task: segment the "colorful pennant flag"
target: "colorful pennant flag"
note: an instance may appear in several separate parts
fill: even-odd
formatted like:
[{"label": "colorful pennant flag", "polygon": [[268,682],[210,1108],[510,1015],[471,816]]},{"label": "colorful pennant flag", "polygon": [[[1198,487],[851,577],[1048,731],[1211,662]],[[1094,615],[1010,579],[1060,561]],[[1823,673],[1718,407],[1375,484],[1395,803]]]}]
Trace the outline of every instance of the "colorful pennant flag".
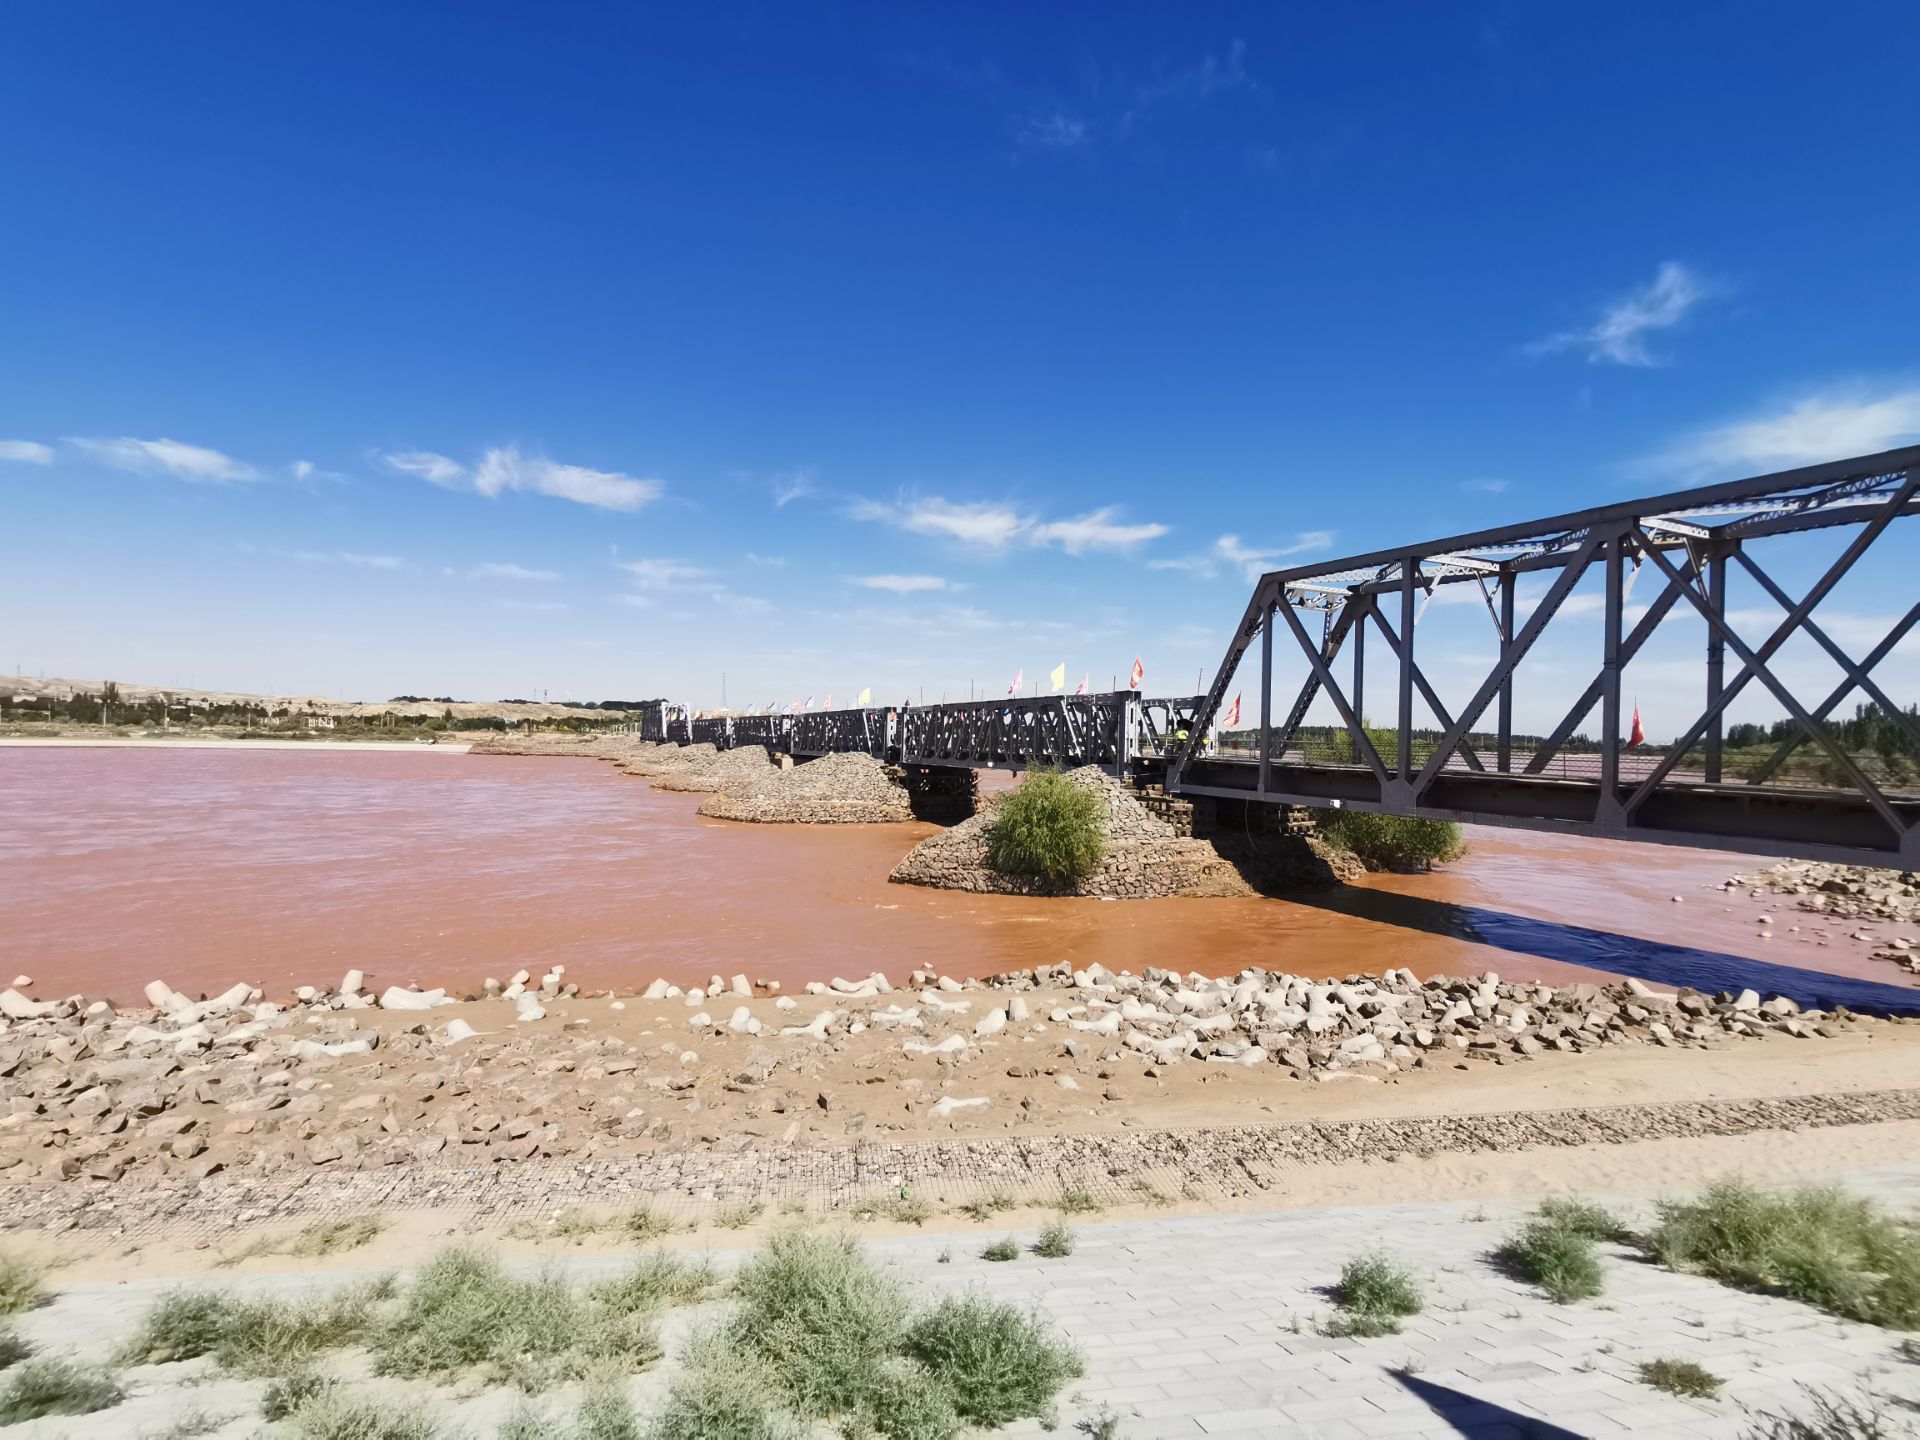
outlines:
[{"label": "colorful pennant flag", "polygon": [[1007,695],[1011,697],[1017,696],[1024,677],[1024,667],[1018,670],[1008,688]]},{"label": "colorful pennant flag", "polygon": [[1066,667],[1063,661],[1050,672],[1050,683],[1054,693],[1060,693],[1064,691],[1066,683]]},{"label": "colorful pennant flag", "polygon": [[865,707],[869,705],[871,701],[871,690],[869,686],[861,690],[858,695],[855,702],[856,706],[861,707]]},{"label": "colorful pennant flag", "polygon": [[1083,673],[1083,678],[1078,684],[1074,693],[1078,696],[1085,696],[1088,692],[1089,675]]},{"label": "colorful pennant flag", "polygon": [[1131,670],[1129,689],[1137,691],[1142,688],[1144,677],[1144,668],[1141,659],[1136,657]]},{"label": "colorful pennant flag", "polygon": [[1220,725],[1223,730],[1237,729],[1240,723],[1241,705],[1241,697],[1237,693]]},{"label": "colorful pennant flag", "polygon": [[1630,734],[1627,743],[1628,748],[1633,748],[1645,743],[1645,735],[1636,698],[1634,704]]},{"label": "colorful pennant flag", "polygon": [[823,712],[831,709],[831,696],[829,692],[823,699],[821,708]]}]

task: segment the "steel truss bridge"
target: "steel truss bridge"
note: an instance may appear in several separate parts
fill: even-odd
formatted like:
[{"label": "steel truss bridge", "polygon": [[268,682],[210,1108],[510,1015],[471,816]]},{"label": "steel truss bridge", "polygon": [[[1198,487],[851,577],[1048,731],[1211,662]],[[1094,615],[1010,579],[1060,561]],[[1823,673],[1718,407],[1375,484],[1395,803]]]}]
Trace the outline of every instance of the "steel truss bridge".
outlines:
[{"label": "steel truss bridge", "polygon": [[[673,743],[762,744],[800,758],[854,751],[908,766],[1015,769],[1090,765],[1163,784],[1169,793],[1268,804],[1328,807],[1902,868],[1920,868],[1920,790],[1914,768],[1873,767],[1841,745],[1826,721],[1855,693],[1879,708],[1920,758],[1920,726],[1874,676],[1920,620],[1920,603],[1911,604],[1858,661],[1815,620],[1815,609],[1895,523],[1920,514],[1920,446],[1628,502],[1263,575],[1204,696],[1154,699],[1127,692],[802,713],[695,718],[683,706],[657,705],[643,714],[642,735]],[[1630,748],[1622,717],[1622,672],[1675,610],[1705,621],[1696,715],[1672,745]],[[1515,740],[1513,713],[1519,667],[1559,617],[1592,611],[1566,602],[1596,566],[1605,580],[1593,676],[1546,738]],[[1421,616],[1446,586],[1484,607],[1496,641],[1494,658],[1457,710],[1448,707],[1421,664]],[[1726,709],[1752,686],[1766,693],[1795,723],[1763,762],[1726,766]],[[1784,537],[1837,528],[1849,533],[1838,556],[1797,600],[1762,565]],[[1820,696],[1799,696],[1771,662],[1795,639],[1811,642],[1838,666],[1842,681]],[[1753,646],[1729,622],[1729,573],[1753,582],[1781,609],[1778,623]],[[1257,716],[1249,734],[1218,732],[1248,652],[1258,649]],[[1375,724],[1367,706],[1367,633],[1376,636],[1393,699],[1392,725]],[[1276,640],[1306,677],[1286,714],[1275,717]],[[1309,742],[1308,712],[1323,696],[1340,718],[1331,745]],[[1794,778],[1785,768],[1802,746],[1825,758],[1817,780]],[[1520,619],[1517,589],[1526,576],[1546,581],[1545,592]],[[1657,590],[1631,613],[1627,596],[1643,568]],[[1899,555],[1920,567],[1913,526],[1900,527]],[[1439,726],[1416,729],[1416,694]],[[1663,691],[1663,714],[1683,698]],[[1597,740],[1583,733],[1598,710]]]}]

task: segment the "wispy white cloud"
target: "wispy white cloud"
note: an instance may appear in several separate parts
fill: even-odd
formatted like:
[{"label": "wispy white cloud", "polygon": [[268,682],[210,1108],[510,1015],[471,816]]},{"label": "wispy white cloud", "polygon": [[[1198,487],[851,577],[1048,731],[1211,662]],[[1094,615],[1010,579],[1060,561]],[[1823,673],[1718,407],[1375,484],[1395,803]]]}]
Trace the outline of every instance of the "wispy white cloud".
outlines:
[{"label": "wispy white cloud", "polygon": [[1459,488],[1467,493],[1497,494],[1506,493],[1511,487],[1511,483],[1508,479],[1493,477],[1473,477],[1460,482]]},{"label": "wispy white cloud", "polygon": [[271,547],[262,548],[243,542],[236,547],[243,553],[264,555],[276,559],[292,561],[304,564],[334,564],[381,570],[399,570],[405,568],[407,563],[402,557],[392,555],[334,550],[330,551],[290,549]]},{"label": "wispy white cloud", "polygon": [[816,472],[809,467],[773,476],[773,497],[776,508],[782,508],[796,500],[812,497],[818,493]]},{"label": "wispy white cloud", "polygon": [[496,601],[499,608],[515,611],[535,613],[550,613],[568,610],[569,606],[565,602],[551,601],[531,601],[509,598]]},{"label": "wispy white cloud", "polygon": [[1172,102],[1202,102],[1223,94],[1259,88],[1245,68],[1246,42],[1236,37],[1231,43],[1224,58],[1208,52],[1196,62],[1163,70],[1134,88],[1135,102],[1143,106]]},{"label": "wispy white cloud", "polygon": [[959,588],[944,578],[929,575],[879,574],[854,578],[854,583],[867,588],[889,591],[900,594],[950,590]]},{"label": "wispy white cloud", "polygon": [[1020,148],[1042,152],[1063,153],[1082,148],[1091,142],[1091,130],[1087,121],[1058,107],[1020,118],[1013,126],[1013,138]]},{"label": "wispy white cloud", "polygon": [[706,568],[670,559],[650,558],[619,563],[619,567],[630,574],[639,588],[647,590],[668,590],[713,589],[715,584]]},{"label": "wispy white cloud", "polygon": [[312,462],[302,459],[293,462],[290,468],[295,478],[302,479],[309,478],[314,472],[315,468]]},{"label": "wispy white cloud", "polygon": [[1557,333],[1525,347],[1529,354],[1541,355],[1573,351],[1584,352],[1589,362],[1649,368],[1662,362],[1647,348],[1648,334],[1678,326],[1698,304],[1713,293],[1712,283],[1679,261],[1663,262],[1651,281],[1610,304],[1594,324]]},{"label": "wispy white cloud", "polygon": [[1286,544],[1269,547],[1249,547],[1235,534],[1226,534],[1219,537],[1210,551],[1184,557],[1158,558],[1148,562],[1149,569],[1186,572],[1201,578],[1214,578],[1224,566],[1238,571],[1248,579],[1256,579],[1276,566],[1278,560],[1324,551],[1331,548],[1335,536],[1329,531],[1305,531]]},{"label": "wispy white cloud", "polygon": [[1854,384],[1803,394],[1742,418],[1705,427],[1636,463],[1634,470],[1698,481],[1722,474],[1764,473],[1879,451],[1920,440],[1920,384]]},{"label": "wispy white cloud", "polygon": [[512,562],[488,562],[472,566],[466,573],[469,578],[478,580],[499,579],[521,582],[547,583],[561,578],[557,572],[526,567]]},{"label": "wispy white cloud", "polygon": [[465,467],[449,457],[432,452],[416,451],[386,452],[379,457],[393,471],[414,476],[444,487],[452,488],[460,484],[466,475]]},{"label": "wispy white cloud", "polygon": [[53,457],[52,447],[37,442],[21,440],[0,440],[0,461],[5,461],[44,465],[51,464]]},{"label": "wispy white cloud", "polygon": [[509,491],[535,493],[613,511],[632,512],[659,498],[665,489],[661,481],[555,462],[544,457],[524,455],[514,447],[489,449],[471,470],[446,455],[418,450],[383,453],[380,458],[388,468],[450,489],[467,489],[492,498]]},{"label": "wispy white cloud", "polygon": [[757,567],[768,568],[783,568],[788,563],[784,557],[762,555],[752,551],[746,551],[743,556],[746,562]]},{"label": "wispy white cloud", "polygon": [[471,477],[474,490],[491,497],[508,490],[533,492],[609,510],[633,511],[659,498],[664,488],[660,481],[554,462],[545,458],[523,456],[512,447],[489,450]]},{"label": "wispy white cloud", "polygon": [[232,483],[257,479],[254,468],[218,451],[168,439],[106,438],[69,437],[67,443],[91,459],[118,469],[136,473],[163,474],[195,483]]},{"label": "wispy white cloud", "polygon": [[943,538],[977,549],[1000,550],[1015,544],[1059,548],[1075,556],[1091,550],[1127,550],[1168,533],[1168,526],[1156,523],[1127,524],[1119,520],[1116,507],[1104,507],[1082,516],[1047,521],[1002,502],[952,502],[937,496],[892,502],[858,500],[847,511],[853,518],[889,524],[909,532]]}]

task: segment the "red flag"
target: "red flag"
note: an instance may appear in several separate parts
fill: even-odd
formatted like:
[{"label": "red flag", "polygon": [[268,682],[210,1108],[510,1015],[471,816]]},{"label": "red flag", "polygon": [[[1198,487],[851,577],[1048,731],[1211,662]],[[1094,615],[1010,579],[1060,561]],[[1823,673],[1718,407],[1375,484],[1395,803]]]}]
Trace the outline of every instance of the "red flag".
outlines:
[{"label": "red flag", "polygon": [[1083,696],[1087,694],[1089,677],[1083,673],[1083,678],[1078,684],[1075,691],[1076,695]]},{"label": "red flag", "polygon": [[1144,668],[1141,659],[1136,657],[1131,671],[1129,688],[1136,691],[1141,689],[1144,677]]},{"label": "red flag", "polygon": [[831,709],[831,696],[830,693],[825,696],[821,708],[823,712]]},{"label": "red flag", "polygon": [[1241,700],[1240,695],[1236,694],[1221,724],[1222,729],[1229,730],[1238,728],[1240,720]]},{"label": "red flag", "polygon": [[1636,699],[1633,711],[1630,735],[1627,743],[1628,749],[1645,743],[1645,735]]},{"label": "red flag", "polygon": [[1023,667],[1017,671],[1006,693],[1010,697],[1016,697],[1023,680],[1024,672]]}]

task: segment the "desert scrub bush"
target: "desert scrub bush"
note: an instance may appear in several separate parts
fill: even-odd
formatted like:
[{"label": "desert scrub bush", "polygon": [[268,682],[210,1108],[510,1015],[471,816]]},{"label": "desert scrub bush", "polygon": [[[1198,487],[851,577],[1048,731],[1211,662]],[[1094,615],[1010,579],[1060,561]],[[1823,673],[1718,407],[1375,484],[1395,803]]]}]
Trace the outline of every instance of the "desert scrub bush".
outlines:
[{"label": "desert scrub bush", "polygon": [[1892,1217],[1869,1201],[1831,1188],[1806,1188],[1784,1192],[1765,1192],[1736,1179],[1710,1185],[1696,1201],[1661,1206],[1659,1222],[1645,1243],[1653,1257],[1668,1268],[1694,1271],[1737,1287],[1778,1292],[1843,1318],[1899,1329],[1920,1328],[1920,1231],[1911,1220]]},{"label": "desert scrub bush", "polygon": [[124,1394],[118,1383],[107,1373],[62,1359],[43,1358],[29,1360],[9,1370],[0,1392],[0,1427],[42,1417],[93,1413],[118,1403]]},{"label": "desert scrub bush", "polygon": [[571,1440],[643,1440],[643,1432],[639,1418],[622,1387],[608,1382],[590,1387],[577,1410]]},{"label": "desert scrub bush", "polygon": [[1536,1285],[1557,1303],[1566,1304],[1599,1295],[1604,1287],[1604,1274],[1594,1237],[1574,1219],[1559,1211],[1550,1217],[1544,1210],[1494,1252],[1495,1263],[1508,1274]]},{"label": "desert scrub bush", "polygon": [[984,1247],[980,1253],[980,1259],[1000,1263],[1016,1260],[1021,1252],[1018,1243],[1010,1237],[1005,1237]]},{"label": "desert scrub bush", "polygon": [[32,1353],[30,1346],[9,1328],[0,1328],[0,1371],[4,1371],[23,1361]]},{"label": "desert scrub bush", "polygon": [[794,1229],[777,1233],[736,1274],[732,1288],[741,1305],[730,1334],[735,1348],[756,1356],[777,1375],[798,1413],[816,1418],[856,1413],[870,1393],[878,1368],[898,1350],[908,1314],[908,1301],[900,1282],[867,1260],[850,1238]]},{"label": "desert scrub bush", "polygon": [[1370,870],[1415,870],[1459,858],[1466,850],[1460,827],[1454,822],[1362,812],[1346,809],[1314,811],[1318,832],[1333,843],[1347,849]]},{"label": "desert scrub bush", "polygon": [[0,1255],[0,1316],[16,1314],[38,1306],[47,1297],[42,1282],[44,1273],[41,1267],[14,1256]]},{"label": "desert scrub bush", "polygon": [[1031,772],[1026,781],[1002,800],[987,833],[987,862],[999,872],[1059,884],[1073,883],[1088,877],[1106,854],[1105,805],[1097,791],[1074,783],[1055,771]]},{"label": "desert scrub bush", "polygon": [[1063,1191],[1060,1208],[1064,1214],[1092,1214],[1101,1212],[1105,1208],[1103,1203],[1091,1190],[1084,1187],[1070,1187]]},{"label": "desert scrub bush", "polygon": [[624,1308],[618,1281],[609,1282],[609,1293],[582,1297],[558,1277],[545,1275],[523,1280],[510,1276],[493,1260],[470,1251],[450,1250],[430,1261],[406,1291],[398,1308],[373,1329],[368,1341],[378,1373],[410,1378],[446,1376],[470,1369],[530,1391],[581,1377],[601,1364],[643,1368],[661,1355],[651,1308]]},{"label": "desert scrub bush", "polygon": [[764,1207],[760,1202],[740,1202],[724,1207],[715,1218],[715,1223],[724,1229],[742,1229],[754,1223],[762,1214]]},{"label": "desert scrub bush", "polygon": [[1597,1241],[1625,1242],[1631,1239],[1631,1231],[1616,1217],[1603,1207],[1587,1202],[1555,1197],[1541,1203],[1536,1212],[1537,1219],[1554,1224]]},{"label": "desert scrub bush", "polygon": [[627,1213],[617,1224],[629,1238],[641,1241],[654,1240],[680,1231],[685,1227],[671,1218],[648,1206],[640,1206]]},{"label": "desert scrub bush", "polygon": [[1677,1357],[1662,1357],[1639,1365],[1639,1377],[1645,1385],[1679,1397],[1712,1399],[1717,1398],[1723,1382],[1695,1362]]},{"label": "desert scrub bush", "polygon": [[1755,1423],[1745,1431],[1741,1440],[1911,1440],[1912,1430],[1905,1422],[1890,1415],[1886,1401],[1871,1394],[1855,1397],[1805,1387],[1808,1408],[1798,1413],[1759,1412]]},{"label": "desert scrub bush", "polygon": [[977,1223],[988,1223],[996,1213],[1014,1208],[1014,1201],[1004,1194],[996,1192],[978,1200],[972,1201],[958,1207],[960,1212]]},{"label": "desert scrub bush", "polygon": [[760,1357],[708,1335],[689,1348],[685,1365],[672,1381],[664,1403],[644,1433],[647,1440],[803,1440],[809,1430],[779,1403],[783,1387],[770,1366]]},{"label": "desert scrub bush", "polygon": [[442,1440],[444,1431],[424,1409],[395,1402],[392,1398],[354,1398],[335,1387],[326,1387],[292,1411],[288,1420],[296,1440]]},{"label": "desert scrub bush", "polygon": [[850,1435],[883,1435],[889,1440],[953,1440],[963,1425],[946,1388],[911,1359],[888,1360],[875,1372],[869,1392],[846,1430]]},{"label": "desert scrub bush", "polygon": [[288,1419],[299,1409],[332,1387],[332,1382],[312,1370],[302,1369],[272,1379],[264,1389],[261,1400],[262,1419],[272,1422]]},{"label": "desert scrub bush", "polygon": [[223,1269],[252,1258],[270,1255],[288,1255],[306,1258],[319,1258],[355,1249],[368,1244],[382,1232],[383,1222],[378,1217],[362,1216],[341,1219],[315,1221],[285,1238],[257,1240],[215,1263]]},{"label": "desert scrub bush", "polygon": [[1056,1220],[1042,1229],[1033,1250],[1035,1255],[1042,1258],[1066,1258],[1073,1253],[1075,1246],[1074,1232],[1061,1220]]},{"label": "desert scrub bush", "polygon": [[1423,1307],[1423,1297],[1411,1275],[1391,1258],[1378,1253],[1359,1256],[1346,1262],[1331,1295],[1340,1312],[1323,1327],[1328,1336],[1373,1337],[1399,1333],[1401,1319],[1418,1313]]},{"label": "desert scrub bush", "polygon": [[324,1351],[356,1343],[367,1330],[375,1304],[387,1293],[386,1281],[349,1288],[322,1299],[242,1300],[219,1291],[177,1291],[163,1297],[148,1309],[124,1353],[132,1363],[159,1363],[212,1355],[218,1366],[237,1374],[255,1377],[284,1375],[304,1368]]},{"label": "desert scrub bush", "polygon": [[603,1306],[623,1314],[658,1310],[696,1302],[704,1297],[714,1283],[713,1271],[705,1262],[687,1262],[665,1252],[654,1251],[637,1260],[623,1273],[594,1287],[590,1292],[591,1298]]},{"label": "desert scrub bush", "polygon": [[907,1350],[947,1392],[959,1416],[978,1425],[992,1426],[1046,1413],[1059,1386],[1082,1373],[1079,1355],[1037,1318],[978,1296],[946,1298],[913,1324],[907,1336]]}]

